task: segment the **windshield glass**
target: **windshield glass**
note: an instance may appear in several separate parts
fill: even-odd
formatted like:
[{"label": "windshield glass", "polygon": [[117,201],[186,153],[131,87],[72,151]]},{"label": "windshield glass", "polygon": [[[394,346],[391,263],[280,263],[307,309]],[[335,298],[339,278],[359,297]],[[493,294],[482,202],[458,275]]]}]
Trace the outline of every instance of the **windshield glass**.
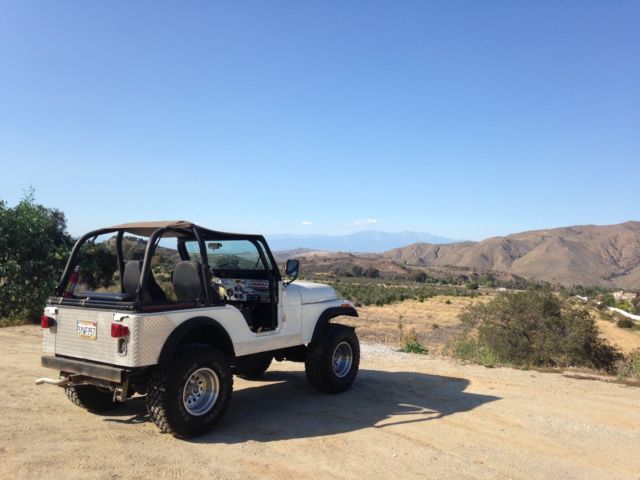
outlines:
[{"label": "windshield glass", "polygon": [[[247,240],[225,240],[217,241],[208,239],[205,243],[209,266],[214,269],[219,270],[265,270],[265,267],[260,257],[259,251],[253,243]],[[192,260],[201,261],[201,257],[198,243],[194,241],[186,241],[185,245],[187,252]]]}]

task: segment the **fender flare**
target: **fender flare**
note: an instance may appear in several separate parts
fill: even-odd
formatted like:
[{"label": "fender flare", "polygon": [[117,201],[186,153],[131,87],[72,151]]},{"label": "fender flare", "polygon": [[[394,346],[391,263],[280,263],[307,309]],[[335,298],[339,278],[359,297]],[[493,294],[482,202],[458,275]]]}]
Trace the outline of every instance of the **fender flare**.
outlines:
[{"label": "fender flare", "polygon": [[316,323],[311,340],[311,343],[318,343],[324,335],[328,327],[330,320],[339,316],[344,316],[359,317],[358,313],[354,307],[330,307],[323,311]]},{"label": "fender flare", "polygon": [[221,343],[227,345],[231,352],[223,352],[235,356],[233,344],[228,333],[222,325],[217,321],[209,317],[201,316],[192,318],[178,325],[168,337],[165,341],[158,360],[159,364],[165,363],[171,361],[174,357],[177,348],[185,337],[196,328],[205,327],[210,327],[215,331],[216,337],[219,335]]}]

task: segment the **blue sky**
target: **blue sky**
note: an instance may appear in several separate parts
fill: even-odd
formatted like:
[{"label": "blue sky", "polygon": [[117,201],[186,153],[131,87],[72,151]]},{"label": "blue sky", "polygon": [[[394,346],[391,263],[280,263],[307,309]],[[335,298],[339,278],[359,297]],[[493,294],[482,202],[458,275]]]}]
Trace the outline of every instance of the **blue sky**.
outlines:
[{"label": "blue sky", "polygon": [[65,211],[72,234],[128,220],[188,218],[212,228],[265,233],[346,233],[363,229],[427,231],[452,238],[478,239],[530,229],[588,223],[605,224],[640,218],[640,3],[636,1],[488,2],[463,1],[237,2],[45,2],[0,0],[0,198],[14,205],[27,187],[34,186],[38,202]]}]

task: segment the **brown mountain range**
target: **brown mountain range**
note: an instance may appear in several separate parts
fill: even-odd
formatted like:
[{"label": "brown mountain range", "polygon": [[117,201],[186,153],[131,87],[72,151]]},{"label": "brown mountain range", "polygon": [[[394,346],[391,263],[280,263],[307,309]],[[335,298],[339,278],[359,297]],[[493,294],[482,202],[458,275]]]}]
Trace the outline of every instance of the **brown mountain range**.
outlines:
[{"label": "brown mountain range", "polygon": [[383,254],[383,258],[410,266],[427,267],[463,267],[483,271],[500,271],[535,280],[540,280],[567,285],[597,285],[601,286],[640,289],[640,221],[629,221],[621,224],[601,226],[589,225],[531,231],[500,237],[494,237],[478,242],[464,242],[440,245],[419,243],[391,250]]}]

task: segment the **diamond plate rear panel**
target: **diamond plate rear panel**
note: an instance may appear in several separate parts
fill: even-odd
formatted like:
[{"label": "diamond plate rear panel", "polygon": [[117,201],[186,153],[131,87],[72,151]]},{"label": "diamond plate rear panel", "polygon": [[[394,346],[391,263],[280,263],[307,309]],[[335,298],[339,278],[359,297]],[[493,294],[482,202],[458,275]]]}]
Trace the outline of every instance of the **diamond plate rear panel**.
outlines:
[{"label": "diamond plate rear panel", "polygon": [[[133,357],[128,354],[123,357],[117,353],[117,339],[111,337],[110,329],[115,311],[100,311],[83,308],[59,308],[57,319],[57,330],[55,344],[55,353],[61,355],[124,366],[132,366]],[[95,322],[97,327],[96,339],[79,338],[78,323],[82,321]]]},{"label": "diamond plate rear panel", "polygon": [[43,329],[43,353],[54,353],[55,349],[55,332],[56,326],[48,329]]},{"label": "diamond plate rear panel", "polygon": [[[116,311],[107,311],[67,307],[58,309],[56,332],[44,333],[43,346],[44,352],[53,352],[55,347],[55,354],[101,362],[124,367],[136,367],[152,365],[157,362],[164,343],[169,335],[175,328],[175,324],[167,315],[153,315],[143,316],[133,314],[129,315]],[[118,354],[118,338],[111,338],[111,324],[115,322],[114,315],[122,317],[121,323],[129,328],[130,334],[126,339],[126,354]],[[84,321],[95,322],[97,327],[96,339],[81,338],[78,333],[78,323]]]}]

